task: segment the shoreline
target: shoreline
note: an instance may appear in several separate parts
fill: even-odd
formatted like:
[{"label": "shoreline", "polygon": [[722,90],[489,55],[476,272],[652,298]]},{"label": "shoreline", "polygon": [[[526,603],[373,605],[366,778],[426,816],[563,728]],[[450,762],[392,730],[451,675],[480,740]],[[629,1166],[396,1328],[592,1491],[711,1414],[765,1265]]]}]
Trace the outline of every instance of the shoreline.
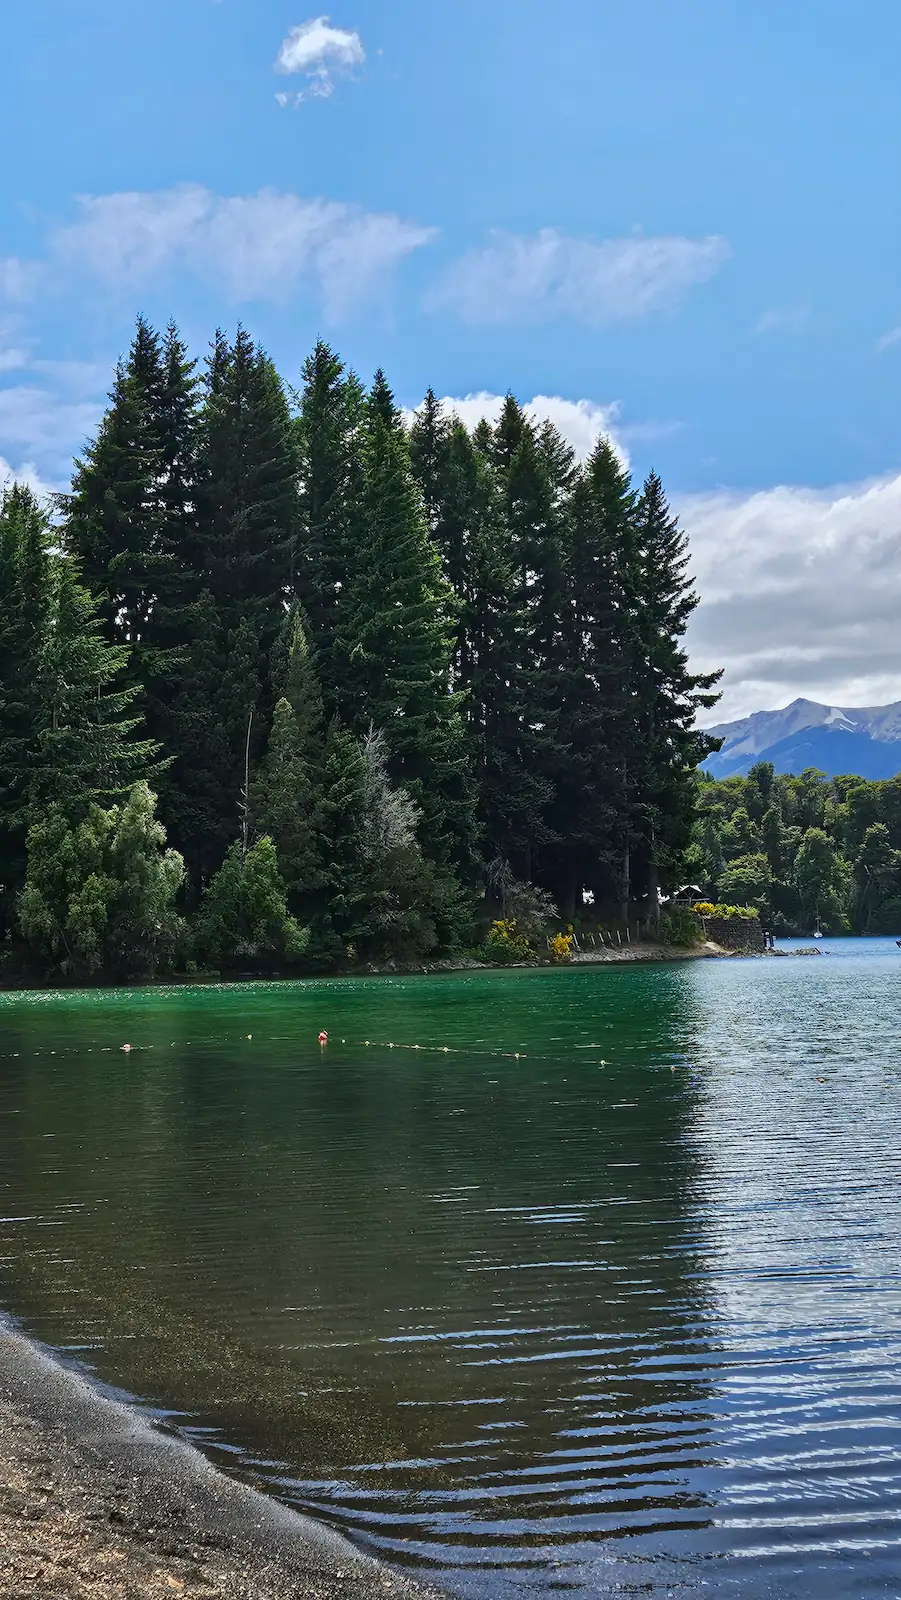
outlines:
[{"label": "shoreline", "polygon": [[0,1316],[0,1600],[168,1600],[179,1595],[185,1600],[439,1600],[440,1592],[401,1575],[355,1547],[338,1532],[221,1473],[191,1444],[154,1426],[136,1407],[111,1398]]},{"label": "shoreline", "polygon": [[410,966],[394,964],[350,971],[247,973],[221,974],[172,974],[166,977],[87,983],[83,981],[50,983],[45,980],[18,978],[0,979],[0,993],[67,993],[231,986],[268,983],[339,982],[382,977],[436,976],[461,973],[560,970],[574,966],[639,964],[727,958],[764,953],[745,950],[729,950],[709,940],[691,947],[661,945],[647,941],[621,947],[576,952],[569,961],[559,963],[548,959],[507,964],[482,962],[472,957],[449,957]]}]

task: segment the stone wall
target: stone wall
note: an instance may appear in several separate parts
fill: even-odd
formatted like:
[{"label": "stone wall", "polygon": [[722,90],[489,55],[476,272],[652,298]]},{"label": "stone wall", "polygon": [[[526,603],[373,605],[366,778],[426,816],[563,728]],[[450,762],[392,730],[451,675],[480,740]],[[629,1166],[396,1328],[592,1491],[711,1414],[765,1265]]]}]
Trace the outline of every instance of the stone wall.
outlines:
[{"label": "stone wall", "polygon": [[700,918],[706,938],[731,951],[762,954],[766,949],[762,925],[758,916],[752,919],[744,918],[706,917]]}]

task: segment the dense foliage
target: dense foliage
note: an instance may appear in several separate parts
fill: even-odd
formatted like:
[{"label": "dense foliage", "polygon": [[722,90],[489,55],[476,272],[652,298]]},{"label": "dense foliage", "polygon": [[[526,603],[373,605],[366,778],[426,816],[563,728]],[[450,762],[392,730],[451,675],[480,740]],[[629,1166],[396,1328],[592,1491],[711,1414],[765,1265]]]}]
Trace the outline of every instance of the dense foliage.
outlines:
[{"label": "dense foliage", "polygon": [[776,775],[772,765],[761,761],[746,776],[717,781],[698,779],[698,811],[687,859],[687,873],[710,898],[758,909],[765,926],[775,933],[810,933],[817,927],[830,933],[893,934],[901,933],[901,776],[886,781],[868,781],[852,776],[829,779],[812,768],[797,776]]},{"label": "dense foliage", "polygon": [[587,900],[612,915],[657,917],[658,889],[680,875],[696,802],[694,772],[713,744],[694,727],[697,709],[713,704],[715,678],[690,673],[682,641],[694,605],[683,539],[655,475],[638,490],[606,439],[582,465],[551,425],[536,426],[510,397],[497,425],[468,430],[430,395],[409,424],[380,372],[368,391],[321,342],[307,361],[296,393],[247,334],[216,338],[201,370],[172,327],[161,337],[141,320],[99,429],[50,515],[22,485],[7,490],[0,512],[0,903],[6,959],[73,974],[153,972],[176,959],[220,967],[410,960],[476,940],[516,886],[517,918],[574,918]]}]

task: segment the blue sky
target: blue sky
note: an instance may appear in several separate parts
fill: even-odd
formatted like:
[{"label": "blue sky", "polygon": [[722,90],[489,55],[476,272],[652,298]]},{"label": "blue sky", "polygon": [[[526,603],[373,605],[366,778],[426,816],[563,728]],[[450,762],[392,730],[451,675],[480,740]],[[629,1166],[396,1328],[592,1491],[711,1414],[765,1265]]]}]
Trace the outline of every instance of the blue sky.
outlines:
[{"label": "blue sky", "polygon": [[601,425],[611,430],[639,474],[656,465],[690,529],[704,601],[692,641],[699,661],[726,661],[729,715],[805,694],[850,704],[901,697],[901,657],[894,620],[901,594],[901,98],[897,89],[901,10],[887,0],[867,0],[854,11],[831,0],[634,0],[625,8],[594,0],[355,0],[328,16],[273,0],[32,0],[6,17],[0,123],[6,159],[0,179],[0,456],[12,470],[55,485],[96,418],[110,371],[139,309],[160,322],[174,315],[199,352],[216,325],[244,320],[294,381],[316,333],[325,333],[364,377],[383,364],[402,402],[414,406],[429,383],[445,396],[539,395],[581,449]]}]

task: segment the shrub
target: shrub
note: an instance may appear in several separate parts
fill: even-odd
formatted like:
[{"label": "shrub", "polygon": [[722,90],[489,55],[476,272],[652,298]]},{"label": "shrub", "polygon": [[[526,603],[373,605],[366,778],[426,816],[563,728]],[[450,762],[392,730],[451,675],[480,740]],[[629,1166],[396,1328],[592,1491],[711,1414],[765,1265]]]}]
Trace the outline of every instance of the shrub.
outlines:
[{"label": "shrub", "polygon": [[535,961],[535,952],[513,918],[494,921],[488,934],[482,952],[485,959],[493,964],[510,964]]},{"label": "shrub", "polygon": [[550,943],[550,951],[553,961],[560,963],[571,961],[575,935],[571,930],[565,933],[559,932],[552,936]]},{"label": "shrub", "polygon": [[660,921],[660,938],[663,943],[676,946],[689,946],[699,941],[700,929],[696,914],[687,906],[674,906]]}]

